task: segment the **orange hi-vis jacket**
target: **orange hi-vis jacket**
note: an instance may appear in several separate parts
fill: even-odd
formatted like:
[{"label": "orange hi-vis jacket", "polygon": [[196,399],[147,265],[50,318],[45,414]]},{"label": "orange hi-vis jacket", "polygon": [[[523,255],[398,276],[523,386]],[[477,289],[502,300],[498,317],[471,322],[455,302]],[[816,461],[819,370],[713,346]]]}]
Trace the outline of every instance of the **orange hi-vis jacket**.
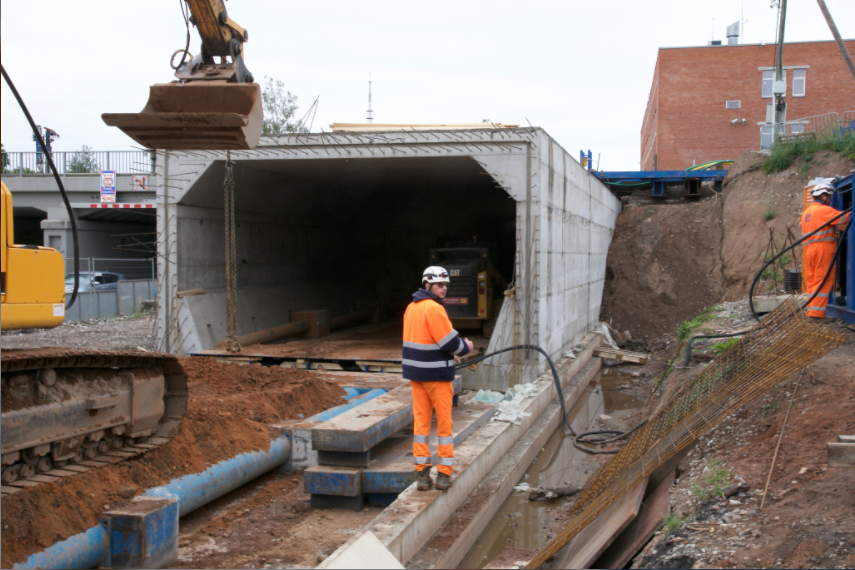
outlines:
[{"label": "orange hi-vis jacket", "polygon": [[[820,290],[808,306],[807,315],[813,317],[824,317],[833,286],[833,278],[829,277],[824,286],[820,289],[821,283],[833,261],[834,254],[837,246],[837,229],[844,229],[850,220],[852,214],[846,214],[802,243],[805,245],[803,264],[803,274],[806,289],[809,295],[813,295],[814,291]],[[804,212],[801,217],[801,226],[803,235],[816,230],[840,214],[838,210],[815,201]]]},{"label": "orange hi-vis jacket", "polygon": [[413,294],[413,302],[407,308],[404,316],[403,349],[402,359],[403,377],[408,380],[425,382],[438,381],[453,381],[455,373],[453,357],[469,353],[469,348],[454,329],[444,307],[440,303],[438,298],[427,290],[422,289]]}]

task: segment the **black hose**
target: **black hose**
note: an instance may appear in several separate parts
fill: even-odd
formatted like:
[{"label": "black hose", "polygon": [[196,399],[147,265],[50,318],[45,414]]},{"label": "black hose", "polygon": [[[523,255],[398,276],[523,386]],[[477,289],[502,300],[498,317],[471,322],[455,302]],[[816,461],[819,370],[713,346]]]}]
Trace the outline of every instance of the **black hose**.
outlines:
[{"label": "black hose", "polygon": [[[780,257],[787,252],[793,249],[804,241],[827,227],[846,214],[851,212],[851,208],[845,210],[815,230],[805,235],[794,243],[780,252],[765,263],[761,270],[756,274],[749,290],[749,307],[754,318],[759,321],[759,317],[754,308],[753,299],[753,291],[763,272]],[[817,289],[817,293],[824,284],[830,272],[826,276],[826,277]],[[840,251],[840,243],[838,243],[838,251],[835,252],[835,259]],[[816,292],[808,301],[808,303],[816,296]]]},{"label": "black hose", "polygon": [[684,364],[684,366],[688,366],[690,362],[691,358],[691,351],[693,342],[697,339],[716,338],[725,338],[732,337],[741,336],[745,334],[750,331],[740,331],[742,332],[729,333],[725,334],[705,335],[695,335],[690,338],[687,345],[686,354]]},{"label": "black hose", "polygon": [[592,450],[579,445],[580,439],[595,435],[611,434],[617,437],[591,441],[581,441],[581,443],[594,444],[604,444],[622,439],[637,430],[641,424],[628,432],[623,432],[615,430],[594,431],[577,434],[571,424],[566,409],[563,391],[557,370],[551,358],[543,349],[536,345],[518,345],[498,350],[468,361],[456,364],[454,368],[462,368],[470,366],[498,354],[515,350],[534,350],[542,354],[546,359],[550,367],[558,395],[558,399],[562,414],[561,430],[565,437],[574,437],[574,446],[585,452],[593,454],[615,454],[618,450]]},{"label": "black hose", "polygon": [[74,213],[62,182],[52,159],[52,156],[36,126],[26,106],[6,71],[4,67],[0,66],[0,70],[9,87],[26,117],[36,138],[39,143],[57,183],[64,203],[70,219],[73,239],[74,267],[74,286],[70,300],[66,304],[66,309],[72,306],[77,298],[79,283],[79,251],[77,227]]}]

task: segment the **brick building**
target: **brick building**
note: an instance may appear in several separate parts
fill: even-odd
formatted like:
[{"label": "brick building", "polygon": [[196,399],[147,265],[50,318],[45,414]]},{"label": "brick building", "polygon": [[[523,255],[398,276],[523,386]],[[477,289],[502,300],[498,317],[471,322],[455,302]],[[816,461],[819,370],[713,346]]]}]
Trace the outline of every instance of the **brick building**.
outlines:
[{"label": "brick building", "polygon": [[[772,101],[772,82],[774,75],[775,45],[743,44],[659,49],[648,103],[641,127],[641,170],[680,170],[695,164],[721,159],[735,159],[743,150],[761,150],[771,143],[772,127],[766,123],[768,107]],[[788,131],[811,130],[811,123],[800,119],[833,113],[855,119],[855,83],[834,41],[784,43],[783,64],[785,72]],[[855,53],[855,40],[846,40],[849,53]]]}]

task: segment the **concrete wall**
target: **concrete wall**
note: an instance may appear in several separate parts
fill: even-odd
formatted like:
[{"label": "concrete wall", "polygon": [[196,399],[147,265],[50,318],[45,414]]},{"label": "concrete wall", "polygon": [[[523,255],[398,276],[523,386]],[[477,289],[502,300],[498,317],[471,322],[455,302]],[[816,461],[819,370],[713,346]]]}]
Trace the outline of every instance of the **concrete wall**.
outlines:
[{"label": "concrete wall", "polygon": [[[513,294],[504,302],[490,349],[528,342],[542,346],[557,358],[577,343],[598,319],[608,247],[620,205],[618,199],[541,129],[488,130],[308,135],[267,138],[253,151],[233,153],[237,218],[238,326],[240,334],[289,321],[289,311],[316,308],[329,309],[331,316],[406,299],[416,289],[430,249],[447,239],[478,235],[478,240],[495,244],[506,261],[503,273],[514,285]],[[159,244],[160,348],[182,353],[208,348],[225,337],[223,202],[224,153],[195,152],[191,154],[171,152],[157,160],[166,167],[158,182],[158,233],[167,238]],[[521,380],[531,380],[546,365],[542,359],[516,352],[479,369],[479,374],[466,380],[470,386],[504,387]],[[206,294],[177,297],[177,291],[205,288]]]}]

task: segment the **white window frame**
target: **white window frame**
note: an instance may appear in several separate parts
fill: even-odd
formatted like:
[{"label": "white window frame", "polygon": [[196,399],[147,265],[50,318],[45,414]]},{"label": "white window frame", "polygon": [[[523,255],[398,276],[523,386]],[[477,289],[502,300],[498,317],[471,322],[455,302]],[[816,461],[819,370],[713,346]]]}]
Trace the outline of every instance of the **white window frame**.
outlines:
[{"label": "white window frame", "polygon": [[[774,139],[773,136],[774,129],[772,125],[764,125],[760,127],[760,146],[761,150],[766,150],[770,149]],[[764,138],[768,141],[768,145],[764,146]]]},{"label": "white window frame", "polygon": [[[761,70],[761,98],[773,98],[773,89],[775,78],[775,70]],[[782,79],[786,85],[787,79],[787,69],[782,69]],[[766,94],[766,88],[768,85],[768,94]]]},{"label": "white window frame", "polygon": [[[792,86],[792,97],[806,97],[806,69],[793,69]],[[797,92],[797,85],[801,82],[801,88],[800,92]]]}]

